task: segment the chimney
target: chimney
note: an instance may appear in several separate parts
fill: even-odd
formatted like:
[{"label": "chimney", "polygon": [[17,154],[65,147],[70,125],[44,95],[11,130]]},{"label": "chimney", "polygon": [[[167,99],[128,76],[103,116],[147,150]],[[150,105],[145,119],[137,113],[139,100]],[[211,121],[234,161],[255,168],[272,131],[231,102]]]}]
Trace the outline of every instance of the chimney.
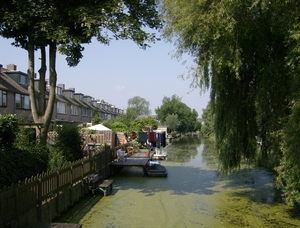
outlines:
[{"label": "chimney", "polygon": [[65,89],[65,84],[57,84],[57,87],[59,87],[63,89],[64,91]]},{"label": "chimney", "polygon": [[13,64],[9,64],[9,66],[8,64],[6,68],[10,71],[16,71],[17,70],[17,66]]}]

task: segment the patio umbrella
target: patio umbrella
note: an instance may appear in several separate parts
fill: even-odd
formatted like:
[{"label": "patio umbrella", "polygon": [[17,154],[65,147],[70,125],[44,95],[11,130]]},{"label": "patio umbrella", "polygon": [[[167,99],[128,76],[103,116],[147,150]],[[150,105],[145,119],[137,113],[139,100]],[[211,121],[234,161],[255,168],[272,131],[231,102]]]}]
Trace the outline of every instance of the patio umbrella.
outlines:
[{"label": "patio umbrella", "polygon": [[94,125],[90,127],[88,127],[88,129],[102,131],[110,131],[112,130],[108,128],[101,124],[96,124],[98,125]]}]

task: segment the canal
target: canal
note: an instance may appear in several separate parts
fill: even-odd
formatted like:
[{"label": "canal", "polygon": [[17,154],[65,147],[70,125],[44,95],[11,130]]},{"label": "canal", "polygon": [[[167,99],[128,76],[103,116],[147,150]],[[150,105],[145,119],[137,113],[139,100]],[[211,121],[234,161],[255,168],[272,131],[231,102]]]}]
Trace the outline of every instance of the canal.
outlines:
[{"label": "canal", "polygon": [[88,196],[72,208],[69,212],[62,216],[58,222],[78,223],[83,224],[83,228],[90,228],[105,227],[110,228],[133,227],[145,228],[178,227],[205,227],[209,228],[220,227],[264,227],[276,228],[291,227],[300,227],[300,213],[299,209],[292,208],[279,201],[272,183],[272,177],[269,172],[261,168],[246,166],[226,177],[219,174],[218,169],[217,155],[212,142],[198,137],[183,137],[165,148],[168,154],[168,159],[160,162],[168,169],[168,177],[144,177],[141,168],[127,168],[121,173],[113,177],[115,181],[113,194],[105,197],[100,194]]}]

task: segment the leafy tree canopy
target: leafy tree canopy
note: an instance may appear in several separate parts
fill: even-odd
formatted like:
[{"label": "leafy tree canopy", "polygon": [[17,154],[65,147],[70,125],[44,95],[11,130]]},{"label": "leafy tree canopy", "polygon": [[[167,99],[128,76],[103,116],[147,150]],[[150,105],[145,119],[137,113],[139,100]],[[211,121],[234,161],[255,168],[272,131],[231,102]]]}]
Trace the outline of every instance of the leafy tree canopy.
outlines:
[{"label": "leafy tree canopy", "polygon": [[165,123],[168,128],[172,131],[172,130],[177,128],[180,124],[180,121],[178,119],[178,115],[176,114],[169,114],[166,118]]},{"label": "leafy tree canopy", "polygon": [[215,132],[214,127],[214,115],[212,106],[212,102],[210,101],[207,105],[205,109],[203,109],[202,118],[202,120],[204,123],[201,128],[202,135],[203,134],[209,136]]},{"label": "leafy tree canopy", "polygon": [[157,118],[161,123],[165,123],[167,116],[172,115],[177,115],[178,119],[181,123],[173,130],[175,130],[181,133],[193,132],[195,129],[195,125],[197,122],[198,114],[196,110],[191,110],[187,105],[182,102],[181,103],[181,98],[176,95],[174,95],[170,98],[168,97],[164,97],[162,101],[162,105],[156,109],[155,108],[156,115],[157,113]]},{"label": "leafy tree canopy", "polygon": [[[93,1],[89,0],[70,1],[72,0],[61,1],[57,0],[29,1],[18,0],[12,1],[6,0],[1,2],[0,15],[0,34],[2,37],[15,39],[13,45],[25,49],[28,53],[28,69],[29,85],[28,89],[30,95],[32,115],[35,122],[45,124],[37,136],[41,143],[46,144],[47,133],[51,120],[55,98],[55,91],[57,78],[56,67],[56,54],[58,48],[60,53],[66,55],[66,59],[69,66],[76,66],[82,57],[83,49],[82,44],[91,42],[94,37],[101,43],[108,44],[111,39],[131,39],[144,49],[157,39],[154,34],[145,31],[146,28],[157,29],[161,27],[160,19],[158,15],[156,0],[142,1],[114,0]],[[40,49],[41,55],[40,59],[41,65],[39,72],[39,94],[38,99],[35,95],[35,51]],[[49,47],[49,88],[47,96],[48,101],[46,103],[46,88],[45,80],[47,68],[46,59],[46,47]]]},{"label": "leafy tree canopy", "polygon": [[130,122],[136,119],[138,115],[135,109],[133,108],[129,108],[129,106],[126,110],[126,113],[118,116],[116,120],[124,123],[129,126]]},{"label": "leafy tree canopy", "polygon": [[136,131],[139,132],[143,130],[144,129],[149,129],[153,130],[157,129],[158,125],[158,121],[155,119],[151,117],[143,117],[135,120],[130,123],[130,127],[132,131]]},{"label": "leafy tree canopy", "polygon": [[136,96],[128,100],[128,108],[126,109],[131,109],[135,111],[137,114],[138,115],[147,115],[151,114],[151,111],[149,107],[150,107],[150,103],[145,99],[139,96]]},{"label": "leafy tree canopy", "polygon": [[115,132],[127,132],[128,130],[128,129],[127,125],[122,122],[116,121],[112,123],[111,126],[111,130],[113,130]]}]

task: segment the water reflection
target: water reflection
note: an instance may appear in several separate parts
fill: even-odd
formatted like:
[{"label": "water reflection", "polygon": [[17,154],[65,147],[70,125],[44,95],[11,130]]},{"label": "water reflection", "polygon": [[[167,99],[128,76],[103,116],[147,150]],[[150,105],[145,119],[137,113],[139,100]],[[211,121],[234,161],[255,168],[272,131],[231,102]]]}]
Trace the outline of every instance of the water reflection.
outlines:
[{"label": "water reflection", "polygon": [[198,153],[198,148],[201,144],[201,138],[197,137],[181,137],[181,138],[174,140],[171,145],[166,148],[165,150],[167,151],[168,155],[168,161],[173,162],[177,162],[184,163],[188,162],[192,159],[195,158]]}]

